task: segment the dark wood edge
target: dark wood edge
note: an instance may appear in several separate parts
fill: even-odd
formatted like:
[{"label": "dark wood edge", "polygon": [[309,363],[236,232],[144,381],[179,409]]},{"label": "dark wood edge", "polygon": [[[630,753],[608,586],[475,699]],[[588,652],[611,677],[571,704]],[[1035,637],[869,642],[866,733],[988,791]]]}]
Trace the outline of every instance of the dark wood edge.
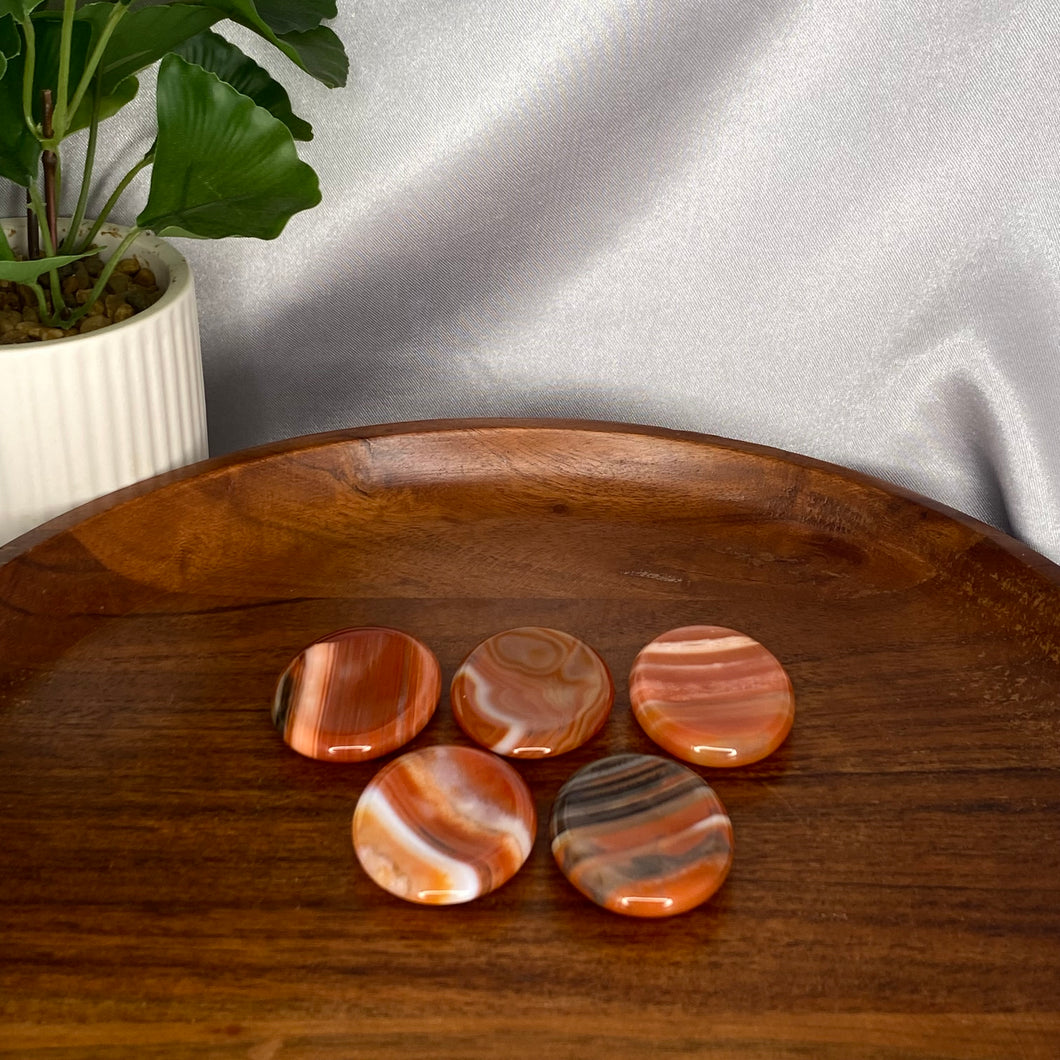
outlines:
[{"label": "dark wood edge", "polygon": [[775,447],[698,432],[640,424],[592,420],[535,418],[461,418],[385,423],[310,434],[267,443],[197,462],[141,481],[74,508],[0,546],[0,566],[23,555],[49,539],[69,531],[82,522],[156,491],[199,476],[210,477],[223,473],[228,468],[298,451],[324,448],[347,441],[408,435],[469,431],[521,430],[566,431],[646,436],[715,447],[823,472],[868,490],[881,492],[938,513],[968,528],[1053,583],[1060,586],[1060,566],[1017,539],[984,522],[930,498],[867,473]]}]

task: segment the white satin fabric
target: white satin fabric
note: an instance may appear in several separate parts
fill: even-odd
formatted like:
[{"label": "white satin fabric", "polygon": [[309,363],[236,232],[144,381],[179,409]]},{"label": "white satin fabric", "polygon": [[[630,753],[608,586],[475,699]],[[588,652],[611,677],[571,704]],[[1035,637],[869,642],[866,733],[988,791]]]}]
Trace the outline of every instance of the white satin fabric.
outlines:
[{"label": "white satin fabric", "polygon": [[319,430],[396,420],[487,415],[586,417],[673,426],[774,445],[876,474],[997,525],[1060,561],[1060,4],[1055,0],[341,0],[338,30],[352,55],[350,86],[332,93],[297,75],[294,106],[317,130],[304,154],[321,176],[325,205],[294,219],[277,242],[179,243],[197,270],[213,453]]}]

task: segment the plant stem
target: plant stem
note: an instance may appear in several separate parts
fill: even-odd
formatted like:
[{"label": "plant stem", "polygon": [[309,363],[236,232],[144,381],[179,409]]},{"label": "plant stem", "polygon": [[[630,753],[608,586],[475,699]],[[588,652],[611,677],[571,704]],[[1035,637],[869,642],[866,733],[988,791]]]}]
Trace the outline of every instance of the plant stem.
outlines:
[{"label": "plant stem", "polygon": [[129,2],[120,2],[115,4],[102,30],[91,55],[87,61],[79,83],[69,104],[68,114],[73,117],[79,107],[93,80],[106,47],[115,28],[129,8]]},{"label": "plant stem", "polygon": [[99,124],[99,107],[102,88],[100,77],[95,80],[93,104],[79,197],[62,247],[63,253],[72,253],[77,243],[77,234],[83,222],[87,206],[94,164]]},{"label": "plant stem", "polygon": [[45,205],[36,186],[32,184],[28,190],[31,207],[38,223],[38,229],[43,246],[44,256],[48,257],[55,256],[56,251],[47,228],[40,224],[46,216]]},{"label": "plant stem", "polygon": [[[58,270],[54,269],[48,273],[52,299],[53,311],[49,314],[44,308],[41,313],[42,322],[54,324],[59,320],[59,313],[64,304],[61,289]],[[38,222],[46,216],[46,205],[41,199],[40,194],[36,187],[31,185],[29,192],[32,204],[32,210]],[[45,257],[53,257],[56,253],[56,245],[49,227],[37,225],[44,245]]]},{"label": "plant stem", "polygon": [[[59,55],[59,65],[53,126],[57,133],[57,141],[65,137],[68,124],[69,78],[74,16],[76,11],[76,0],[64,0]],[[51,140],[53,132],[45,132],[45,139]]]},{"label": "plant stem", "polygon": [[34,282],[29,282],[23,285],[27,287],[35,294],[38,307],[38,316],[41,322],[50,324],[51,322],[44,291],[38,283]]},{"label": "plant stem", "polygon": [[[45,209],[45,219],[53,247],[58,245],[57,218],[57,185],[56,176],[58,161],[56,153],[51,150],[45,150],[42,155]],[[50,139],[53,131],[53,98],[51,89],[42,89],[42,131],[46,139]]]},{"label": "plant stem", "polygon": [[32,196],[27,195],[26,222],[26,252],[27,260],[32,260],[40,257],[39,232],[37,218],[32,206]]},{"label": "plant stem", "polygon": [[88,313],[94,303],[101,297],[112,274],[126,252],[143,230],[134,225],[118,246],[114,250],[105,265],[95,285],[82,306],[68,315],[63,317],[61,326],[69,327],[77,322]]},{"label": "plant stem", "polygon": [[22,97],[23,115],[27,126],[33,134],[37,136],[37,130],[33,117],[32,94],[35,72],[36,47],[34,26],[31,18],[27,17],[22,24],[26,46]]},{"label": "plant stem", "polygon": [[83,248],[90,245],[107,219],[110,213],[120,196],[140,171],[153,162],[155,148],[154,144],[140,161],[134,165],[117,186],[112,194],[108,199],[88,234],[78,245]]}]

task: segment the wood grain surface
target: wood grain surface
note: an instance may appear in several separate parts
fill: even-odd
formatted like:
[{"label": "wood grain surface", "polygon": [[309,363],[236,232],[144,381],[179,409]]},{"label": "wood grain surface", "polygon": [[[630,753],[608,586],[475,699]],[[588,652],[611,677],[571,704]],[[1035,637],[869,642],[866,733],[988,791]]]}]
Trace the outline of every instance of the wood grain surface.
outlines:
[{"label": "wood grain surface", "polygon": [[[587,423],[469,421],[374,428],[297,440],[173,473],[82,509],[0,550],[0,1057],[117,1058],[603,1057],[1056,1060],[1060,1046],[1060,571],[998,532],[867,478],[780,452],[689,434]],[[611,720],[588,745],[558,758],[513,763],[533,789],[540,821],[537,842],[523,871],[497,892],[461,908],[413,907],[376,888],[357,866],[348,834],[356,796],[383,761],[339,766],[301,758],[285,746],[269,721],[269,702],[280,670],[308,642],[341,626],[393,625],[423,639],[441,659],[445,688],[464,655],[489,634],[518,625],[552,625],[587,640],[612,668],[618,693]],[[798,702],[788,742],[764,762],[732,771],[703,770],[733,817],[736,856],[729,880],[707,906],[662,922],[622,918],[589,904],[560,876],[547,847],[548,810],[559,787],[580,765],[609,753],[657,751],[631,720],[626,676],[639,647],[666,629],[688,624],[728,625],[761,640],[789,669]],[[444,698],[435,718],[409,747],[466,742]]]}]

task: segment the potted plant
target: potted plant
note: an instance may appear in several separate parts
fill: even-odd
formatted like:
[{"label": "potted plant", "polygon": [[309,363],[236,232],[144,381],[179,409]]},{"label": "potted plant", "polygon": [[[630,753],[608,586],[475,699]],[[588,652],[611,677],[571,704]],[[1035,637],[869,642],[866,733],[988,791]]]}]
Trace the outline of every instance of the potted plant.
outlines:
[{"label": "potted plant", "polygon": [[[241,25],[328,88],[345,84],[348,61],[342,42],[324,23],[336,15],[336,0],[133,0],[0,0],[0,176],[25,192],[27,215],[0,222],[0,542],[77,503],[206,454],[205,419],[193,286],[183,258],[159,236],[276,238],[293,215],[320,202],[317,176],[297,154],[296,142],[311,139],[311,126],[295,114],[284,86],[220,32],[226,24]],[[155,127],[142,157],[109,189],[96,188],[106,121],[137,97],[140,73],[157,64]],[[129,184],[143,171],[150,173],[146,201],[131,227],[111,225],[110,214]],[[84,162],[75,173],[63,163],[72,137]],[[105,201],[93,220],[85,219],[90,202]]]}]

